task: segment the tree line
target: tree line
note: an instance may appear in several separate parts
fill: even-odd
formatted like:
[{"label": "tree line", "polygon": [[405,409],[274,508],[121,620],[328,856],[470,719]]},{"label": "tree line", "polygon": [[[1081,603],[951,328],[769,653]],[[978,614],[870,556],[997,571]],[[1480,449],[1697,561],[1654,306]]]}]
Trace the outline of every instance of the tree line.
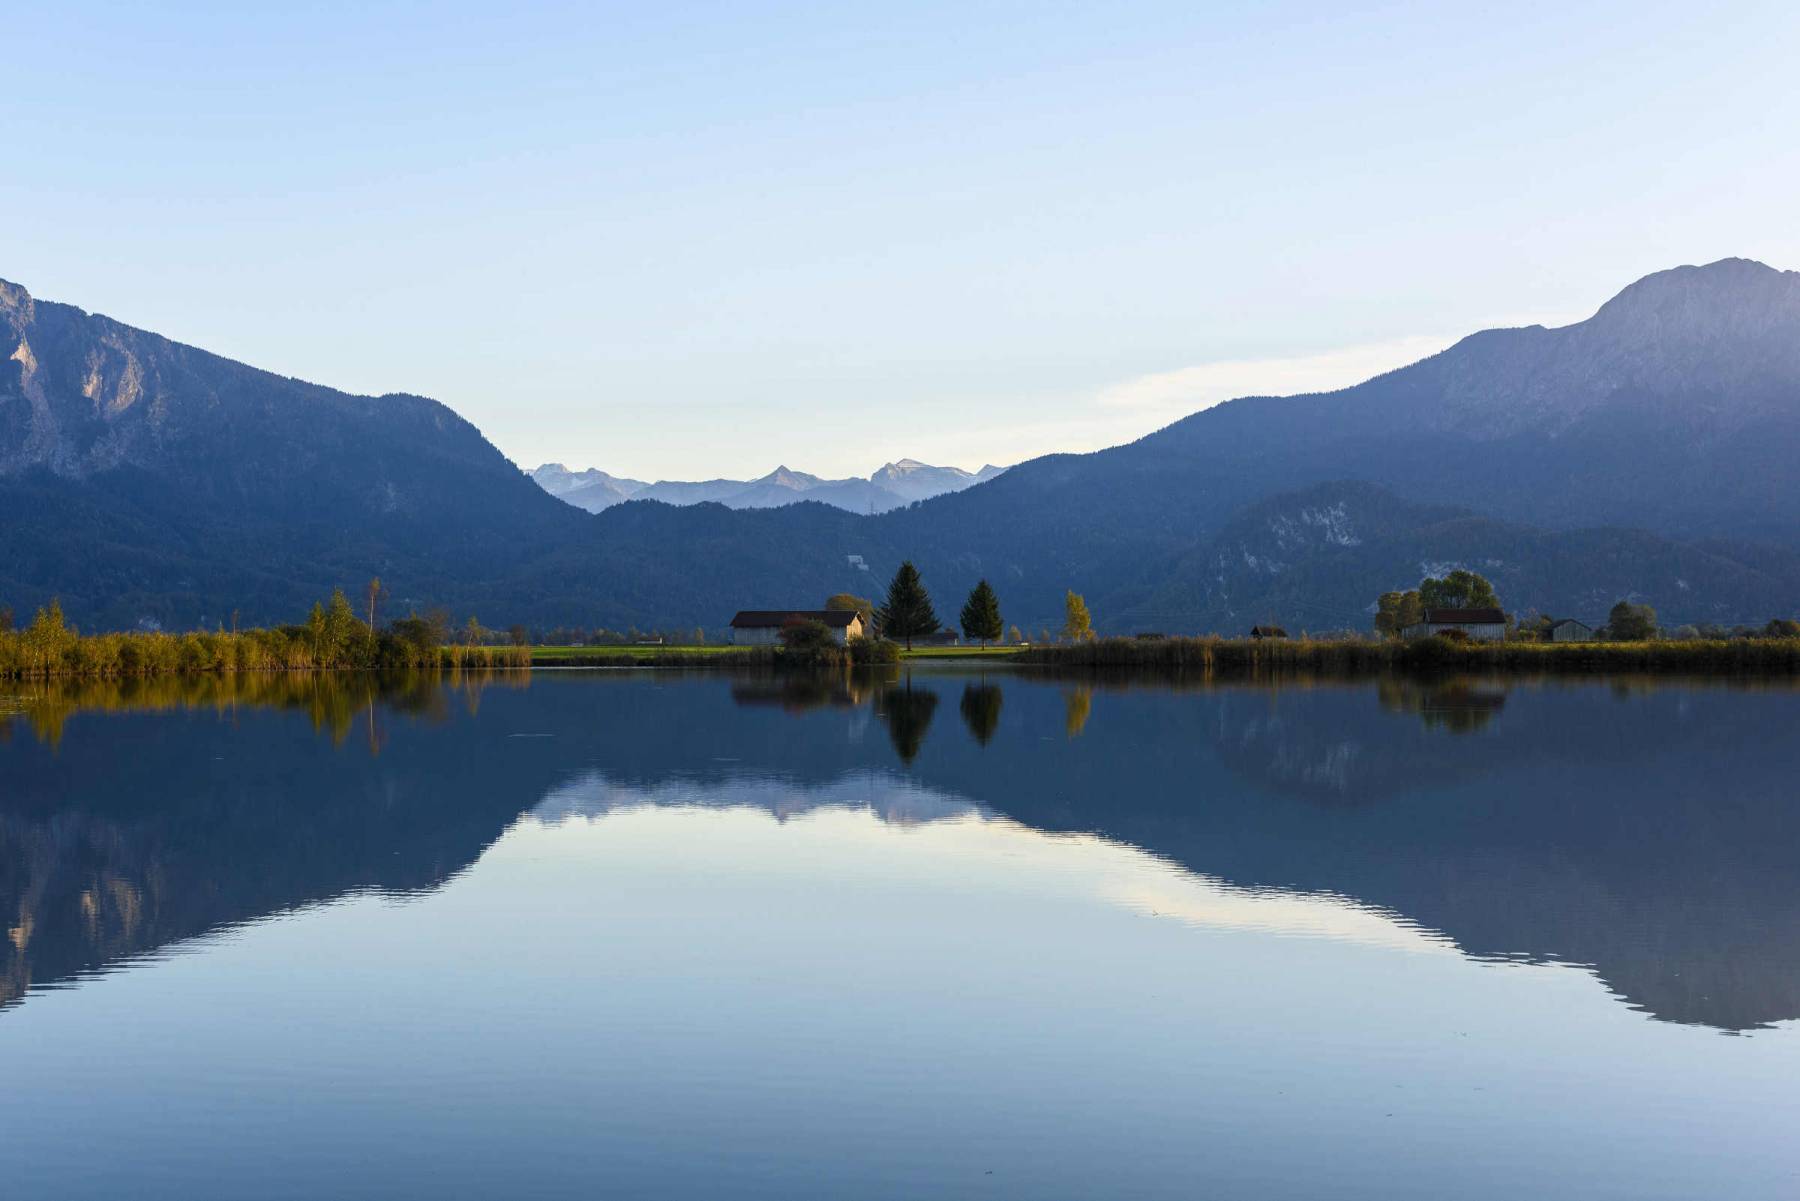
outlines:
[{"label": "tree line", "polygon": [[[1441,578],[1425,577],[1416,590],[1385,592],[1378,599],[1374,623],[1377,633],[1398,638],[1407,627],[1422,624],[1426,609],[1502,608],[1493,584],[1480,574],[1458,568]],[[1593,630],[1595,639],[1632,642],[1662,639],[1717,641],[1738,638],[1800,638],[1800,622],[1778,617],[1759,627],[1741,625],[1729,628],[1717,625],[1683,626],[1666,632],[1659,626],[1657,612],[1650,605],[1621,599],[1610,609],[1606,622]],[[1508,639],[1549,641],[1554,620],[1550,615],[1536,614],[1522,620],[1506,617]]]},{"label": "tree line", "polygon": [[[869,639],[901,642],[911,651],[914,639],[930,637],[945,629],[917,568],[909,559],[899,566],[880,605],[848,592],[829,596],[824,607],[829,611],[857,613]],[[1017,645],[1027,641],[1017,625],[1007,627],[996,591],[984,577],[971,590],[957,615],[962,637],[985,647],[1005,641]],[[1070,591],[1065,596],[1065,618],[1060,635],[1075,642],[1093,638],[1092,620],[1083,596]],[[816,640],[824,630],[822,625],[818,631],[795,632],[791,638]],[[1052,641],[1048,628],[1040,632],[1041,641]],[[784,643],[793,644],[787,631],[783,632]]]}]

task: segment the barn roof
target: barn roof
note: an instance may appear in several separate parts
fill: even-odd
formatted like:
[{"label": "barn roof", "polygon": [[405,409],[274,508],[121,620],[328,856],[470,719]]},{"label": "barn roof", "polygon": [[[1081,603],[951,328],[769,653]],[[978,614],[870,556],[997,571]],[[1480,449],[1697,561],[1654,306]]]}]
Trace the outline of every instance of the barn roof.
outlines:
[{"label": "barn roof", "polygon": [[855,611],[845,610],[747,610],[738,612],[729,623],[732,628],[779,628],[795,622],[816,621],[833,628],[848,628],[859,616]]},{"label": "barn roof", "polygon": [[1504,612],[1497,608],[1441,608],[1424,610],[1423,624],[1504,624],[1506,620]]}]

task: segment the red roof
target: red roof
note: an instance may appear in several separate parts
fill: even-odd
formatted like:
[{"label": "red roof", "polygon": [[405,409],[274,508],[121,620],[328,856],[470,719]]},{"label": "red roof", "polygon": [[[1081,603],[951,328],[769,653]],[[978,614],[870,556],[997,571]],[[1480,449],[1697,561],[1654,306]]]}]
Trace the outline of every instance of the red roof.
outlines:
[{"label": "red roof", "polygon": [[738,612],[729,623],[732,628],[779,628],[792,623],[815,621],[834,628],[848,628],[860,615],[853,610],[750,610]]}]

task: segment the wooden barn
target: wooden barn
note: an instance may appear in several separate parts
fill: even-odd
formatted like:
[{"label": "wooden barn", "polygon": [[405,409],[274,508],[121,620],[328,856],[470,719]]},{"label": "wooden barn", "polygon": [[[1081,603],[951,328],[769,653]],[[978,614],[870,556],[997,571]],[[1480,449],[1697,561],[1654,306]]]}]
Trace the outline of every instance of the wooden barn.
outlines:
[{"label": "wooden barn", "polygon": [[850,638],[861,636],[865,633],[860,615],[854,611],[832,610],[749,610],[738,612],[731,620],[732,642],[737,645],[753,646],[779,644],[782,629],[791,624],[816,622],[825,625],[839,644],[846,644]]},{"label": "wooden barn", "polygon": [[1460,631],[1472,641],[1499,641],[1504,639],[1506,631],[1506,615],[1499,608],[1470,608],[1466,609],[1425,609],[1422,621],[1406,627],[1401,631],[1404,637],[1411,639]]}]

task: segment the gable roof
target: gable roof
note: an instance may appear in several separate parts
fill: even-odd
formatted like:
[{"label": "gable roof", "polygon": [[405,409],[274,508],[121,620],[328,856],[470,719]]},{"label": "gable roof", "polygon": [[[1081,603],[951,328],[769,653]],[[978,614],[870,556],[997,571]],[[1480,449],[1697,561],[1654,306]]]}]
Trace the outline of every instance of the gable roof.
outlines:
[{"label": "gable roof", "polygon": [[1250,633],[1252,637],[1277,637],[1284,638],[1288,637],[1287,631],[1282,627],[1274,625],[1258,625],[1252,627]]},{"label": "gable roof", "polygon": [[817,621],[831,628],[847,628],[860,619],[858,612],[847,610],[747,610],[738,612],[729,623],[732,628],[779,628],[794,622]]},{"label": "gable roof", "polygon": [[1442,608],[1424,610],[1423,624],[1505,624],[1506,617],[1503,611],[1497,608],[1471,608],[1461,609]]},{"label": "gable roof", "polygon": [[1584,629],[1592,630],[1593,627],[1577,619],[1568,618],[1551,621],[1549,629],[1555,629],[1570,625],[1579,626]]}]

